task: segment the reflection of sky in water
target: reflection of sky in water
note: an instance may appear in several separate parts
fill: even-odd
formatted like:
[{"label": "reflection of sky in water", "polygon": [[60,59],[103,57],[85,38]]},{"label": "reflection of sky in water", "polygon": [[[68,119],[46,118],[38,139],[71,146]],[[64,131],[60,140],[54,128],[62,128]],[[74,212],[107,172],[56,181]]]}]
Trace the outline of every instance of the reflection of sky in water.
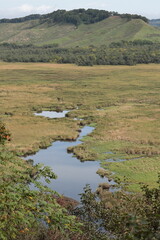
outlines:
[{"label": "reflection of sky in water", "polygon": [[43,163],[46,165],[51,167],[58,177],[58,179],[52,181],[49,186],[54,190],[69,197],[79,200],[78,194],[83,192],[83,189],[86,184],[90,184],[91,188],[95,190],[100,182],[104,182],[105,179],[102,180],[96,172],[99,168],[99,164],[97,161],[93,161],[81,162],[71,154],[67,154],[67,148],[71,146],[77,145],[81,143],[79,139],[84,136],[92,132],[94,128],[85,126],[80,134],[80,137],[74,142],[65,142],[57,141],[52,144],[52,146],[47,149],[42,149],[36,154],[32,156],[27,157],[26,159],[32,158],[35,164],[38,163]]},{"label": "reflection of sky in water", "polygon": [[50,118],[64,118],[65,116],[69,111],[58,112],[54,111],[43,111],[40,113],[35,113],[35,116],[42,116]]}]

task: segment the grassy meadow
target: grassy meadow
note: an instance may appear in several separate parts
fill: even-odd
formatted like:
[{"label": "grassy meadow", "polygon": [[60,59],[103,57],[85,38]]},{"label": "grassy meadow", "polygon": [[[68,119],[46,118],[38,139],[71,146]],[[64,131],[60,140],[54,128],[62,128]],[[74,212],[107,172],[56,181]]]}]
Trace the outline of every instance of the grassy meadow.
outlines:
[{"label": "grassy meadow", "polygon": [[[123,180],[125,175],[129,184],[128,190],[135,191],[139,190],[137,183],[142,182],[147,184],[152,187],[156,185],[157,176],[160,171],[160,140],[159,136],[160,128],[160,99],[159,95],[160,87],[160,66],[157,64],[130,66],[106,66],[80,67],[73,65],[62,65],[47,63],[4,63],[0,62],[0,118],[6,125],[12,134],[12,141],[8,143],[8,148],[15,151],[20,155],[30,153],[37,151],[41,148],[48,146],[51,142],[58,139],[67,140],[72,140],[77,137],[80,126],[84,124],[90,124],[95,126],[95,130],[88,136],[83,139],[83,143],[71,150],[82,160],[97,160],[101,161],[103,167],[110,170],[112,177],[118,177]],[[67,118],[59,119],[50,119],[34,116],[34,112],[44,110],[65,110],[72,109]],[[75,117],[85,120],[74,121]]]}]

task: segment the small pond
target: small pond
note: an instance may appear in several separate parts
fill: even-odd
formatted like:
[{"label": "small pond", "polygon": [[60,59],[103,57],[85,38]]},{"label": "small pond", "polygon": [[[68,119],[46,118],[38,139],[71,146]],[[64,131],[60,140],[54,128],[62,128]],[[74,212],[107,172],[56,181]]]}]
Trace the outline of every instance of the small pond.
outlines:
[{"label": "small pond", "polygon": [[66,110],[62,112],[48,111],[43,111],[39,113],[34,113],[35,116],[39,116],[51,118],[64,118],[69,111]]},{"label": "small pond", "polygon": [[66,110],[61,112],[51,111],[43,111],[40,113],[36,113],[33,115],[40,116],[51,118],[64,118],[65,116],[69,111]]}]

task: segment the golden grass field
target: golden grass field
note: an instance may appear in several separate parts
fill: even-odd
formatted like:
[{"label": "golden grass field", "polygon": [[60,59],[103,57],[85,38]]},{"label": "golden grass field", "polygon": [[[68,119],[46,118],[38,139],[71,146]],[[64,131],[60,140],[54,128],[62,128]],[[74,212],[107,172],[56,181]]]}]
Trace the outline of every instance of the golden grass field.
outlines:
[{"label": "golden grass field", "polygon": [[[91,135],[84,138],[84,143],[78,146],[73,149],[74,153],[82,160],[98,160],[102,161],[102,166],[108,169],[122,179],[126,175],[130,184],[128,189],[138,191],[137,182],[143,182],[151,186],[155,186],[158,172],[160,172],[160,120],[160,65],[156,64],[131,66],[105,66],[83,67],[68,64],[62,65],[47,63],[4,63],[0,62],[0,117],[12,134],[12,140],[8,145],[9,149],[13,150],[20,154],[35,152],[41,147],[46,147],[53,141],[57,139],[75,139],[78,134],[77,130],[80,128],[80,121],[73,120],[74,117],[83,118],[85,123],[94,125],[95,129]],[[68,118],[60,119],[50,119],[34,116],[33,112],[44,110],[58,110],[72,109]],[[106,160],[111,158],[116,161],[109,164]],[[127,161],[121,162],[117,162],[118,159],[127,159]]]}]

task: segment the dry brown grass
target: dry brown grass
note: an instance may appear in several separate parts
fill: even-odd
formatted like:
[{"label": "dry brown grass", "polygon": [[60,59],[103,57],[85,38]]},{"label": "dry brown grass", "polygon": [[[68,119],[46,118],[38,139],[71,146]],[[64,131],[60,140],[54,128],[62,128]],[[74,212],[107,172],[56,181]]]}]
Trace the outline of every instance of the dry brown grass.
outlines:
[{"label": "dry brown grass", "polygon": [[[129,66],[106,66],[80,67],[68,64],[64,65],[48,63],[0,63],[0,117],[6,124],[12,134],[12,141],[8,144],[10,148],[18,151],[29,152],[36,151],[41,147],[48,146],[53,141],[57,139],[73,139],[78,135],[79,123],[73,120],[73,117],[84,118],[86,123],[95,123],[96,128],[90,137],[85,138],[85,144],[73,150],[82,160],[89,159],[104,159],[108,157],[113,157],[103,153],[111,151],[125,158],[140,156],[153,158],[150,162],[150,169],[155,169],[156,163],[155,159],[159,158],[160,146],[160,140],[159,136],[160,128],[160,111],[159,106],[160,102],[159,91],[160,84],[159,80],[160,72],[160,66],[156,64]],[[75,109],[67,119],[51,120],[40,117],[36,117],[32,114],[38,110],[55,110],[59,108],[63,110],[68,109]],[[147,161],[143,162],[144,169]],[[156,179],[152,173],[152,179]],[[137,162],[134,162],[136,168]],[[80,109],[76,109],[78,105]]]}]

